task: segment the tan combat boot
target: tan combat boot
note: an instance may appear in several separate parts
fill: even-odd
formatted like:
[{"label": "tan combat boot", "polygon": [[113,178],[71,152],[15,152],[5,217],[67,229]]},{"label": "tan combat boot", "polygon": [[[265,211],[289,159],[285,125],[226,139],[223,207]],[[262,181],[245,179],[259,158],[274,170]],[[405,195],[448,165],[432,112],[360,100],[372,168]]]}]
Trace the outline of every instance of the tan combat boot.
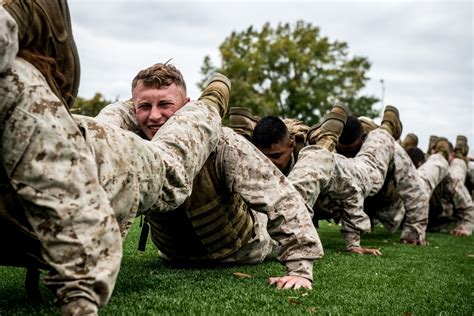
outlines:
[{"label": "tan combat boot", "polygon": [[258,118],[252,115],[251,111],[247,108],[241,107],[232,107],[229,111],[229,127],[233,129],[237,133],[241,135],[250,140],[253,134],[253,131],[258,121]]},{"label": "tan combat boot", "polygon": [[400,120],[399,112],[397,108],[393,106],[387,105],[385,108],[383,117],[381,125],[381,127],[387,130],[393,136],[396,141],[400,138],[402,130],[402,124]]},{"label": "tan combat boot", "polygon": [[468,141],[466,136],[460,135],[458,135],[456,139],[456,143],[454,148],[454,152],[457,158],[464,159],[465,159],[469,151]]},{"label": "tan combat boot", "polygon": [[231,89],[231,83],[229,79],[225,76],[216,72],[210,79],[207,84],[207,85],[198,100],[205,102],[205,103],[214,107],[217,109],[221,117],[224,117],[227,111],[228,107]]},{"label": "tan combat boot", "polygon": [[362,126],[364,133],[367,134],[372,131],[379,127],[371,118],[364,116],[359,116],[358,119]]},{"label": "tan combat boot", "polygon": [[434,145],[434,152],[437,153],[441,153],[445,158],[449,163],[449,160],[451,153],[449,142],[445,137],[439,137]]},{"label": "tan combat boot", "polygon": [[80,66],[77,48],[72,33],[70,15],[67,0],[57,0],[13,1],[9,1],[1,1],[4,7],[16,21],[18,26],[18,38],[22,49],[19,56],[37,66],[38,59],[32,58],[31,54],[41,47],[41,55],[54,58],[62,77],[44,75],[54,93],[65,101],[69,108],[73,106],[78,91],[80,78]]},{"label": "tan combat boot", "polygon": [[418,137],[414,134],[412,133],[410,133],[406,135],[405,138],[402,143],[402,147],[405,149],[416,147],[417,147],[418,143]]},{"label": "tan combat boot", "polygon": [[346,106],[340,103],[336,103],[328,114],[325,115],[320,123],[317,124],[310,128],[307,138],[308,142],[312,145],[318,145],[330,151],[334,150],[338,140],[344,128],[347,118],[349,111]]},{"label": "tan combat boot", "polygon": [[431,155],[434,150],[435,145],[438,139],[438,137],[439,136],[431,135],[429,139],[429,143],[427,152],[428,156],[430,153]]}]

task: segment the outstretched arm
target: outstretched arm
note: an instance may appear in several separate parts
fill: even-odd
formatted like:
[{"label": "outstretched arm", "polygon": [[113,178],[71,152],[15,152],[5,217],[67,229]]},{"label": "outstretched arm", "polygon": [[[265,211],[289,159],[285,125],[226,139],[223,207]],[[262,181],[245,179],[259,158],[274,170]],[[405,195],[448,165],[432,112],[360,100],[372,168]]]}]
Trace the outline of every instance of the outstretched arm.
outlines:
[{"label": "outstretched arm", "polygon": [[[218,154],[217,161],[221,168],[216,168],[223,170],[222,178],[224,179],[229,190],[240,194],[248,206],[254,210],[264,213],[268,216],[267,230],[272,239],[278,242],[280,247],[278,255],[278,259],[287,266],[288,276],[269,280],[278,287],[308,287],[312,279],[312,262],[323,255],[322,247],[317,233],[312,223],[309,213],[302,198],[281,172],[262,154],[250,143],[229,129],[223,129],[225,142],[225,150]],[[298,279],[303,277],[306,281]]]}]

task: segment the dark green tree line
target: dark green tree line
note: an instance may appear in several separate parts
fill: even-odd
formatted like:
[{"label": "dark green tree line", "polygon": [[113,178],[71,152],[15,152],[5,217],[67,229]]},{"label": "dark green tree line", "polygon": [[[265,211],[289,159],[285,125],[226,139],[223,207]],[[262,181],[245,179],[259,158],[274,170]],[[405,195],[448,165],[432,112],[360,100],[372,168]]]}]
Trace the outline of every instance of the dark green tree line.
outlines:
[{"label": "dark green tree line", "polygon": [[328,110],[334,102],[339,101],[346,103],[354,115],[376,116],[378,112],[372,109],[372,105],[378,101],[377,97],[360,95],[361,90],[369,79],[366,74],[370,69],[370,63],[366,57],[349,56],[347,43],[330,40],[320,34],[319,28],[303,21],[299,21],[294,25],[280,23],[275,29],[267,22],[260,31],[251,26],[243,32],[234,32],[220,45],[221,65],[218,67],[212,64],[209,56],[205,57],[201,70],[204,78],[198,85],[202,88],[205,81],[216,71],[226,74],[232,81],[231,106],[243,106],[251,109],[254,114],[263,115],[275,114],[285,117],[299,118],[310,124],[317,122]]}]

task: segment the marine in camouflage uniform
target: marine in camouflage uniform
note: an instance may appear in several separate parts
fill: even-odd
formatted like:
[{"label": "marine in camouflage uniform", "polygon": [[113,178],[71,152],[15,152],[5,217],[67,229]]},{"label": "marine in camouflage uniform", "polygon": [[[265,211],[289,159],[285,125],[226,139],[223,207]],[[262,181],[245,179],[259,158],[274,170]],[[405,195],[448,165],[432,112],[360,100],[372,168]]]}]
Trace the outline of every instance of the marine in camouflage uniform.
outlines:
[{"label": "marine in camouflage uniform", "polygon": [[[285,134],[280,126],[284,123],[277,118],[272,116],[261,119],[257,125],[252,140],[257,147],[273,162],[283,171],[288,170],[288,178],[304,198],[306,203],[314,209],[314,220],[334,218],[341,219],[342,223],[342,231],[346,238],[347,249],[359,253],[366,253],[379,254],[378,250],[360,247],[360,234],[370,230],[370,220],[363,210],[363,202],[365,197],[378,191],[383,185],[387,166],[393,155],[394,147],[394,140],[390,133],[383,129],[378,129],[369,134],[365,143],[357,156],[349,159],[328,150],[334,148],[335,142],[330,142],[325,145],[324,137],[303,148],[297,156],[297,163],[293,165],[294,158],[286,160],[286,164],[279,161],[280,156],[284,157],[287,155],[281,152],[292,148],[283,146],[285,142]],[[299,130],[309,131],[303,124],[287,120],[287,132],[291,135],[298,134]],[[322,122],[331,121],[328,117]],[[275,144],[283,144],[279,147],[275,147]],[[273,155],[280,153],[278,157]]]},{"label": "marine in camouflage uniform", "polygon": [[[52,90],[50,86],[59,87],[52,76],[48,82],[38,69],[39,61],[34,65],[21,58],[17,58],[8,64],[0,77],[1,100],[0,105],[2,167],[1,171],[2,201],[6,207],[2,210],[2,225],[10,227],[18,223],[23,224],[27,232],[32,232],[41,245],[41,258],[52,270],[45,276],[45,282],[56,294],[59,304],[68,307],[80,301],[85,310],[93,312],[97,309],[96,304],[105,304],[109,298],[119,269],[122,248],[120,234],[112,209],[104,191],[99,184],[95,163],[78,127],[73,121],[63,101],[66,94],[73,95],[75,89],[70,85],[61,92],[59,88]],[[45,11],[54,14],[63,9],[67,12],[67,4],[53,1],[36,3],[15,1],[5,7],[17,21],[28,23],[33,15],[44,24],[30,24],[29,37],[39,37],[41,27],[46,32],[53,29],[42,10],[43,6],[51,6]],[[34,262],[11,249],[10,256],[3,256],[2,264],[28,264]],[[55,29],[64,32],[64,44],[73,46],[73,41],[62,15],[58,14]],[[25,28],[19,31],[20,54],[34,60],[32,51],[24,51],[29,46],[22,41]],[[40,39],[34,38],[46,57],[53,48],[43,46]],[[75,51],[72,47],[62,47],[67,51],[73,55]],[[58,60],[61,71],[65,60]],[[75,58],[69,59],[64,59],[74,64]],[[17,207],[20,202],[25,211]]]},{"label": "marine in camouflage uniform", "polygon": [[430,205],[428,226],[428,230],[435,231],[439,231],[444,229],[452,223],[455,223],[454,229],[450,230],[452,235],[463,236],[472,234],[472,230],[474,219],[472,200],[468,191],[464,185],[466,170],[466,164],[464,159],[454,158],[451,145],[446,138],[440,137],[432,146],[434,151],[425,162],[425,157],[422,151],[418,148],[413,148],[406,150],[416,167],[417,167],[421,177],[426,182],[426,189],[430,197]]},{"label": "marine in camouflage uniform", "polygon": [[[31,107],[18,102],[2,133],[3,139],[2,148],[10,148],[4,151],[3,161],[14,189],[22,198],[35,204],[25,204],[25,212],[33,233],[40,239],[43,250],[43,257],[47,265],[55,268],[46,279],[46,284],[50,286],[56,269],[67,270],[75,249],[68,243],[81,244],[80,248],[89,258],[87,262],[74,266],[67,276],[91,293],[91,301],[104,304],[112,291],[115,279],[121,255],[121,244],[120,231],[124,237],[138,211],[165,211],[174,209],[186,199],[191,188],[192,180],[188,175],[196,174],[207,158],[208,153],[215,147],[220,119],[218,113],[201,102],[189,104],[159,132],[160,138],[148,143],[134,134],[95,122],[92,118],[75,116],[77,134],[75,138],[83,140],[83,146],[74,152],[70,148],[72,141],[44,132],[48,138],[39,140],[34,134],[39,128],[35,125],[41,118],[53,123],[60,132],[59,123],[52,119],[50,112],[61,113],[59,103],[54,103],[54,96],[37,88],[41,82],[41,74],[37,72],[27,77],[32,66],[20,58],[11,64],[12,75],[5,78],[6,82],[0,81],[0,87],[7,87],[10,92],[5,100],[11,101],[18,93],[19,83],[35,102]],[[90,288],[86,287],[82,277],[84,269],[91,272],[86,277],[91,278],[98,272],[94,285],[101,281],[101,297]],[[95,168],[94,174],[72,172],[87,162]],[[70,221],[71,214],[81,214],[74,216],[73,231],[69,224],[63,224],[55,218],[63,214]],[[61,179],[63,185],[69,184],[68,190],[64,193],[53,187],[55,178]],[[70,298],[70,286],[68,282],[61,289],[66,299]],[[97,192],[105,193],[105,202],[100,204]],[[57,198],[42,198],[51,189]],[[99,187],[90,184],[98,172]],[[62,159],[59,150],[67,150],[67,159]],[[175,157],[176,152],[186,152],[186,156]],[[30,92],[26,90],[27,83],[34,86]],[[39,114],[36,110],[39,104],[44,104]],[[47,176],[47,180],[40,179],[41,174]],[[80,225],[80,219],[89,221]],[[60,121],[64,125],[64,118],[59,116]],[[59,240],[65,245],[59,246]],[[63,284],[53,284],[58,287]],[[48,229],[49,225],[55,229]]]},{"label": "marine in camouflage uniform", "polygon": [[[147,219],[150,224],[153,241],[165,259],[177,263],[258,263],[274,252],[278,253],[277,258],[287,266],[287,276],[269,280],[279,287],[311,287],[306,282],[312,279],[312,262],[323,255],[321,244],[303,200],[289,182],[273,165],[269,165],[265,157],[245,139],[228,128],[222,128],[221,135],[217,147],[195,179],[191,196],[176,211],[165,214],[148,214]],[[128,102],[118,102],[103,109],[97,117],[99,121],[117,125],[122,128],[136,131],[139,124],[138,113],[141,103],[135,100],[135,108]],[[140,82],[151,77],[160,78],[160,83],[149,82],[147,86],[165,90],[174,89],[176,83],[160,84],[167,81],[159,76],[160,71],[170,72],[184,82],[178,70],[170,65],[157,64],[139,73],[134,81]],[[185,87],[181,86],[179,91],[185,92]],[[299,284],[302,278],[306,280]]]},{"label": "marine in camouflage uniform", "polygon": [[[137,158],[136,152],[125,160],[122,141],[128,138],[132,147],[143,140],[90,122],[79,128],[69,113],[64,100],[74,96],[73,84],[58,88],[55,76],[45,77],[40,71],[44,58],[31,51],[23,51],[27,45],[20,42],[20,57],[4,62],[10,54],[1,55],[3,68],[0,77],[0,108],[2,159],[1,179],[2,187],[0,220],[2,236],[1,240],[17,240],[14,246],[2,244],[2,264],[21,266],[39,265],[50,269],[45,278],[46,285],[54,291],[64,314],[83,313],[95,314],[98,306],[106,304],[111,295],[119,268],[122,252],[122,241],[117,218],[122,222],[132,216],[136,206],[148,202],[144,208],[149,209],[151,205],[160,210],[173,208],[185,199],[193,179],[180,174],[193,174],[204,162],[216,143],[221,119],[215,110],[200,106],[177,115],[172,134],[162,130],[163,138],[148,146],[148,162],[154,160],[155,167],[152,186],[146,181],[150,166],[142,170],[133,163]],[[15,18],[23,17],[22,24],[33,14],[41,23],[44,31],[49,23],[44,14],[55,14],[55,27],[67,28],[67,23],[61,24],[60,14],[56,10],[68,13],[67,2],[24,1],[11,3],[6,8],[12,12]],[[123,187],[136,189],[126,197],[135,195],[126,203],[121,196]],[[115,157],[111,157],[111,149],[102,142],[115,139]],[[187,153],[182,159],[172,157],[177,151]],[[66,32],[68,45],[73,43],[72,35]],[[35,28],[27,35],[34,36]],[[202,119],[202,124],[191,122]],[[101,160],[107,155],[108,162]],[[110,135],[102,134],[106,130]]]},{"label": "marine in camouflage uniform", "polygon": [[[405,218],[400,239],[404,243],[426,244],[425,239],[425,233],[428,221],[429,199],[428,193],[425,189],[425,183],[420,177],[415,167],[404,149],[396,142],[393,159],[390,161],[384,185],[378,193],[370,197],[366,198],[364,208],[366,212],[372,217],[379,220],[390,232],[395,232]],[[362,124],[367,133],[374,128],[374,124]]]},{"label": "marine in camouflage uniform", "polygon": [[450,223],[454,223],[451,234],[460,236],[471,235],[474,225],[474,209],[471,196],[468,191],[463,182],[467,168],[464,160],[457,158],[453,158],[450,163],[448,174],[434,191],[430,201],[430,221],[428,227],[432,230],[437,230]]}]

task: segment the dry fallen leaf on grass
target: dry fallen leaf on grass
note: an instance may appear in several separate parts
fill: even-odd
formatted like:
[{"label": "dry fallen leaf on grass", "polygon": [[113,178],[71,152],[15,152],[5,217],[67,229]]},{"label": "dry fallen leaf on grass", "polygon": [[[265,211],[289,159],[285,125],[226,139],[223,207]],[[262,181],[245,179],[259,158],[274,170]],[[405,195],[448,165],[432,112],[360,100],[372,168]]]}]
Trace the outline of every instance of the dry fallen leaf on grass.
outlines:
[{"label": "dry fallen leaf on grass", "polygon": [[238,278],[253,278],[253,276],[251,275],[239,272],[234,272],[233,275]]},{"label": "dry fallen leaf on grass", "polygon": [[309,307],[308,310],[309,314],[315,314],[317,310],[317,308],[315,307]]},{"label": "dry fallen leaf on grass", "polygon": [[308,293],[308,292],[306,292],[301,295],[303,297],[310,295]]},{"label": "dry fallen leaf on grass", "polygon": [[292,304],[300,304],[300,302],[297,297],[288,297],[288,302]]},{"label": "dry fallen leaf on grass", "polygon": [[469,254],[466,256],[470,257],[474,257],[474,254]]}]

